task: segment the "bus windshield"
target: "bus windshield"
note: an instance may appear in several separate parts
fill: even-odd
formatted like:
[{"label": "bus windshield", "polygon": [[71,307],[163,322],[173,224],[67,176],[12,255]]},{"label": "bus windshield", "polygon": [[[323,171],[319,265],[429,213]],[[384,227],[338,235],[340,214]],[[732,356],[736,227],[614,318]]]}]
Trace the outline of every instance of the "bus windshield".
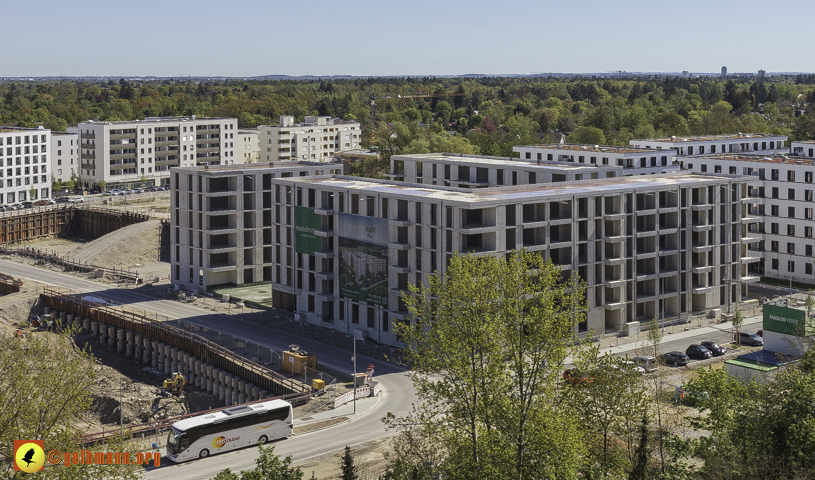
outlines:
[{"label": "bus windshield", "polygon": [[179,446],[179,441],[184,432],[180,431],[173,427],[171,429],[168,433],[167,442],[167,447],[170,452],[174,454],[180,453],[181,449]]}]

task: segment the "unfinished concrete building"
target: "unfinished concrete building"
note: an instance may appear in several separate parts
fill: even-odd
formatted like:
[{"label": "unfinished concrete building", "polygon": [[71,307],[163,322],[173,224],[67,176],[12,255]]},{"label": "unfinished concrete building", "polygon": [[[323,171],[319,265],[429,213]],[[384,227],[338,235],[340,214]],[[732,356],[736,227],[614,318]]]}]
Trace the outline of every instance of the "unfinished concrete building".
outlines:
[{"label": "unfinished concrete building", "polygon": [[[475,189],[413,184],[335,175],[311,176],[281,175],[279,167],[259,166],[234,172],[196,169],[174,169],[173,229],[174,233],[173,281],[195,289],[254,282],[271,282],[273,306],[298,312],[306,321],[350,333],[358,329],[379,342],[396,345],[393,322],[409,319],[401,295],[411,283],[424,282],[432,272],[443,272],[455,252],[495,255],[523,248],[560,264],[566,278],[574,270],[587,282],[589,312],[579,331],[625,330],[656,317],[669,319],[715,308],[744,296],[748,280],[747,223],[756,220],[745,216],[748,176],[679,173]],[[303,165],[300,172],[318,173],[319,168]]]},{"label": "unfinished concrete building", "polygon": [[550,144],[548,145],[537,145],[517,146],[513,147],[513,151],[518,152],[521,158],[529,161],[548,162],[556,162],[607,167],[616,166],[624,169],[624,175],[639,175],[667,173],[675,172],[680,170],[680,164],[675,161],[673,150],[662,150],[627,147],[595,145],[565,144]]}]

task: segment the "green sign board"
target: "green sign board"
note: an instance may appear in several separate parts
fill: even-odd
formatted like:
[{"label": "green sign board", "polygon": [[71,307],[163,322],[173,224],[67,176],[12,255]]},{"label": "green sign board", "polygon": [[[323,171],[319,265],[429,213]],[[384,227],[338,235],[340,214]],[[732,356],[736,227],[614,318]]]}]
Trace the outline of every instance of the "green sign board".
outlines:
[{"label": "green sign board", "polygon": [[800,336],[805,335],[805,311],[791,308],[767,304],[763,306],[763,330],[790,335],[796,335]]},{"label": "green sign board", "polygon": [[314,208],[295,206],[295,252],[311,255],[322,249],[322,239],[315,234],[316,230],[320,230],[322,226],[322,221],[321,216],[314,213]]}]

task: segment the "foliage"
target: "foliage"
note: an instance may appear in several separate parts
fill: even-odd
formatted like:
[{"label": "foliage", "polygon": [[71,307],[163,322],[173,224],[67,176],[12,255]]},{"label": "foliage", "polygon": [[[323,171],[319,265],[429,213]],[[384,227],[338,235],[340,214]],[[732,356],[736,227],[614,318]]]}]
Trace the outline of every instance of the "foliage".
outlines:
[{"label": "foliage", "polygon": [[[88,449],[77,441],[82,432],[71,424],[90,407],[92,401],[89,389],[96,382],[94,360],[88,348],[78,349],[71,337],[72,330],[54,335],[30,332],[24,339],[0,333],[0,406],[0,457],[11,458],[14,439],[43,439],[46,452],[52,450],[68,452]],[[136,466],[106,465],[87,465],[81,464],[48,469],[48,478],[65,479],[104,478],[123,479],[138,478],[139,471]],[[124,444],[120,438],[112,438],[105,447],[92,447],[93,451],[135,451],[135,446]],[[12,462],[1,462],[0,476],[11,479],[14,475]]]},{"label": "foliage", "polygon": [[256,466],[254,470],[245,470],[241,471],[240,477],[228,468],[221,471],[217,475],[213,480],[250,480],[302,480],[303,476],[303,472],[297,468],[291,467],[292,457],[288,456],[281,460],[279,456],[274,453],[274,446],[268,447],[261,445],[258,447],[259,453],[259,457],[255,460]]},{"label": "foliage", "polygon": [[732,324],[735,331],[736,340],[738,345],[740,345],[740,336],[739,334],[744,321],[743,316],[737,305],[734,314],[732,321]]},{"label": "foliage", "polygon": [[346,446],[342,457],[341,458],[341,472],[340,476],[341,480],[358,480],[359,477],[357,472],[357,468],[355,464],[353,455],[351,453],[350,447]]},{"label": "foliage", "polygon": [[434,439],[445,454],[439,469],[450,478],[521,478],[540,477],[565,478],[573,476],[582,463],[585,447],[581,441],[579,422],[571,412],[557,409],[553,401],[557,395],[557,381],[576,324],[583,320],[585,309],[584,288],[576,276],[563,285],[560,269],[537,254],[521,252],[505,257],[454,256],[444,275],[430,277],[428,285],[412,286],[405,299],[413,324],[398,327],[398,332],[406,345],[406,354],[412,367],[411,375],[422,403],[406,419],[387,418],[391,427],[403,429],[410,425],[419,425],[423,436]]}]

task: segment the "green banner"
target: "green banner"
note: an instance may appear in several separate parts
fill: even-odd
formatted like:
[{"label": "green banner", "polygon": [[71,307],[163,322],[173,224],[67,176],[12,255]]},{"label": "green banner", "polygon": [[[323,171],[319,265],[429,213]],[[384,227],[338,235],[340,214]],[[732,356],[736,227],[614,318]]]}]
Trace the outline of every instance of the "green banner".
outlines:
[{"label": "green banner", "polygon": [[295,206],[295,252],[312,255],[317,251],[322,250],[322,239],[315,234],[315,230],[320,230],[322,226],[322,221],[321,216],[314,213],[314,208]]},{"label": "green banner", "polygon": [[763,305],[763,330],[768,331],[775,332],[784,334],[801,336],[805,335],[805,311],[801,310],[773,305]]}]

